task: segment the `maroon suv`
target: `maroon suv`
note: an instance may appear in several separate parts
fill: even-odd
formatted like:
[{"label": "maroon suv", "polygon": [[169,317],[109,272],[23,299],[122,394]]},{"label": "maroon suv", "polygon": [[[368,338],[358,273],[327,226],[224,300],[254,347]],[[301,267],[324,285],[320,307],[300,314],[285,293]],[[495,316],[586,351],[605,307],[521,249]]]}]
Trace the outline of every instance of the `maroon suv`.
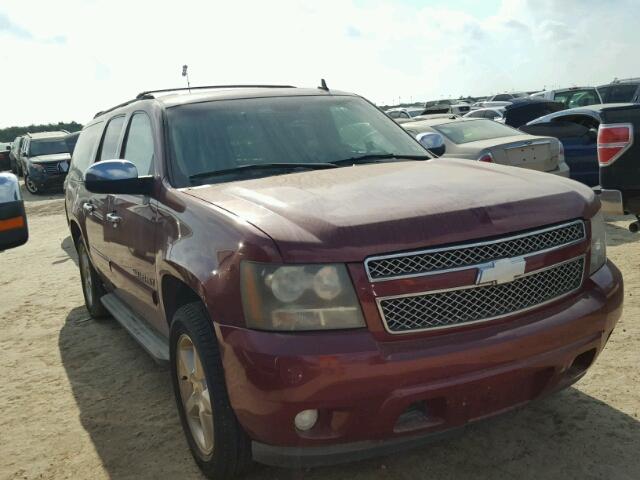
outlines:
[{"label": "maroon suv", "polygon": [[622,311],[623,285],[619,270],[606,259],[604,224],[599,202],[591,190],[575,182],[549,174],[466,160],[434,159],[405,131],[362,97],[337,91],[275,87],[210,88],[201,90],[144,92],[134,100],[98,114],[82,131],[74,152],[66,190],[66,205],[71,233],[77,247],[86,306],[93,316],[113,315],[157,360],[169,362],[177,404],[188,443],[199,466],[214,479],[227,478],[240,472],[253,460],[276,465],[317,465],[358,458],[420,443],[440,433],[512,408],[572,384],[583,375],[603,349]]}]

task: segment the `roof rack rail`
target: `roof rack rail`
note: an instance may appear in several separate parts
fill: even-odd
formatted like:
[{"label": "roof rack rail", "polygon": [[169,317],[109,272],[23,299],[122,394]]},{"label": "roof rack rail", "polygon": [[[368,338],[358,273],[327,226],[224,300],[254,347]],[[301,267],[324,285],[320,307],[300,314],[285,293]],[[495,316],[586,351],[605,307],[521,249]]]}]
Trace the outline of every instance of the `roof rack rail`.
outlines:
[{"label": "roof rack rail", "polygon": [[636,82],[640,81],[640,77],[632,77],[628,78],[621,78],[623,79],[614,78],[614,80],[610,83],[619,83]]},{"label": "roof rack rail", "polygon": [[289,85],[267,85],[250,84],[246,85],[221,85],[201,86],[197,86],[172,88],[144,91],[140,93],[136,96],[137,99],[150,98],[154,98],[152,94],[157,93],[188,90],[220,89],[231,88],[296,88],[295,86]]},{"label": "roof rack rail", "polygon": [[140,100],[142,98],[137,98],[130,100],[114,106],[110,108],[100,111],[95,114],[93,118],[97,118],[99,116],[114,110],[118,108],[123,107]]}]

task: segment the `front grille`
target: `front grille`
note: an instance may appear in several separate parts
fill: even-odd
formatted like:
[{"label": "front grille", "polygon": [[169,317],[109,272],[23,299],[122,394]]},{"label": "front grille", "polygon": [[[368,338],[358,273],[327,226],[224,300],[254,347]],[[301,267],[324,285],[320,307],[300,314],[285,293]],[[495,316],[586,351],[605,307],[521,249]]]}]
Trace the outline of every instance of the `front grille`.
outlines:
[{"label": "front grille", "polygon": [[369,258],[365,263],[369,278],[374,281],[392,279],[397,277],[416,276],[437,273],[446,270],[470,267],[495,260],[533,254],[555,248],[559,248],[585,239],[585,223],[579,220],[570,223],[491,241],[391,255]]},{"label": "front grille", "polygon": [[450,327],[468,323],[488,320],[526,310],[566,295],[581,287],[584,267],[584,256],[548,268],[527,274],[509,283],[496,285],[467,287],[459,289],[409,296],[379,299],[380,310],[387,328],[392,333],[405,333],[422,330]]},{"label": "front grille", "polygon": [[59,169],[59,164],[60,163],[57,162],[53,163],[43,163],[41,164],[44,168],[47,174],[54,175],[60,174],[61,173]]}]

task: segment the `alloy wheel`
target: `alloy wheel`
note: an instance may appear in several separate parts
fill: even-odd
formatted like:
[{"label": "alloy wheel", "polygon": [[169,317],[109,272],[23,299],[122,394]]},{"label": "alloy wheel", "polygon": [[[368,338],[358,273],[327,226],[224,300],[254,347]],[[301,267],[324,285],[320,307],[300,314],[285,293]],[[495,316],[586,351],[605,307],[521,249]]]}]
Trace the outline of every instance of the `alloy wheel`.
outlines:
[{"label": "alloy wheel", "polygon": [[190,337],[186,334],[182,334],[178,340],[175,359],[180,392],[183,407],[192,436],[198,448],[204,456],[210,455],[214,446],[214,428],[210,394],[200,356]]},{"label": "alloy wheel", "polygon": [[38,192],[38,189],[36,185],[32,180],[30,176],[26,175],[28,176],[25,176],[25,186],[26,188],[29,192],[30,193],[34,194]]},{"label": "alloy wheel", "polygon": [[93,284],[91,272],[91,266],[86,249],[82,248],[79,260],[82,271],[82,284],[86,299],[89,305],[93,305]]}]

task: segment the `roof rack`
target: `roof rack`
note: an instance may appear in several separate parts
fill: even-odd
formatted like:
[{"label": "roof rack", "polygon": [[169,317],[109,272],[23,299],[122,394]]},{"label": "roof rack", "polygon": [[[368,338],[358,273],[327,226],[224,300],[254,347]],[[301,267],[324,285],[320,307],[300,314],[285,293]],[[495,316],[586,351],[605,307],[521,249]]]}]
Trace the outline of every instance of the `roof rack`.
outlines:
[{"label": "roof rack", "polygon": [[145,91],[141,92],[133,99],[122,103],[105,110],[100,111],[95,114],[94,118],[119,108],[129,105],[134,102],[146,99],[152,99],[156,97],[152,94],[158,93],[188,90],[222,89],[229,88],[296,88],[295,86],[287,85],[215,85],[213,86],[204,86],[169,88]]},{"label": "roof rack", "polygon": [[119,108],[122,107],[126,106],[137,101],[141,100],[143,98],[136,98],[131,100],[130,100],[117,105],[107,109],[100,111],[95,114],[93,118],[97,118],[99,116]]},{"label": "roof rack", "polygon": [[154,98],[153,94],[158,93],[187,90],[191,91],[192,90],[217,89],[234,88],[296,88],[291,85],[213,85],[211,86],[204,86],[171,88],[161,89],[156,90],[144,91],[140,93],[136,96],[136,99]]}]

